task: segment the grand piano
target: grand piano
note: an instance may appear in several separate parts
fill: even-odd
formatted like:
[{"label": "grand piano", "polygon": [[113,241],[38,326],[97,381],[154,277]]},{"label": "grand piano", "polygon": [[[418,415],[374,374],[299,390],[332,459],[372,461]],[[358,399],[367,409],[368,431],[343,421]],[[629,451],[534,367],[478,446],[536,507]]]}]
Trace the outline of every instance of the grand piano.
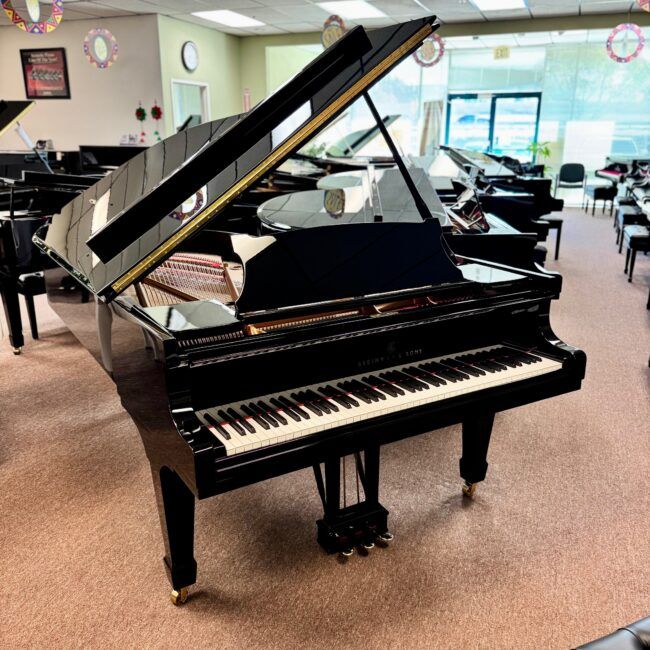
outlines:
[{"label": "grand piano", "polygon": [[[387,511],[379,501],[381,446],[461,422],[463,447],[459,469],[468,499],[486,475],[488,445],[496,412],[579,389],[585,370],[585,353],[559,340],[549,325],[550,304],[561,292],[560,276],[448,255],[439,221],[432,216],[407,168],[399,165],[409,197],[422,218],[419,222],[371,222],[299,229],[257,236],[220,230],[221,215],[242,192],[276,167],[359,96],[374,108],[369,89],[438,27],[435,16],[371,31],[355,26],[287,84],[247,114],[190,128],[151,147],[67,204],[35,241],[59,266],[46,274],[50,302],[84,345],[111,373],[123,404],[140,431],[152,472],[165,546],[164,559],[175,605],[184,602],[198,575],[193,546],[195,501],[311,466],[325,512],[317,524],[317,541],[329,552],[347,555],[391,542]],[[94,305],[59,287],[66,273],[97,297]]]},{"label": "grand piano", "polygon": [[519,175],[500,160],[489,154],[445,146],[443,150],[447,151],[452,158],[474,176],[479,187],[485,190],[482,201],[486,210],[493,212],[510,223],[513,227],[526,232],[533,230],[537,232],[539,241],[545,241],[550,226],[544,217],[554,211],[563,210],[563,200],[554,198],[551,194],[551,179],[525,175]]}]

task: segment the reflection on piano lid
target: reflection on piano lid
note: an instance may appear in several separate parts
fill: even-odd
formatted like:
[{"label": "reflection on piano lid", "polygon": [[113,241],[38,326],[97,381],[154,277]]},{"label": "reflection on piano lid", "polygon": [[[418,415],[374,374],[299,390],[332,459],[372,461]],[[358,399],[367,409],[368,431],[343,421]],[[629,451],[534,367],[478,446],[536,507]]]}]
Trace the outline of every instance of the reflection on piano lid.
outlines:
[{"label": "reflection on piano lid", "polygon": [[[342,173],[324,177],[318,187],[329,188],[294,193],[275,197],[260,205],[257,212],[259,220],[271,227],[279,229],[298,228],[355,223],[390,222],[421,222],[422,218],[417,210],[400,170],[396,168],[387,168],[376,169],[371,166],[365,170]],[[415,167],[409,171],[416,188],[432,215],[445,221],[445,210],[424,170]]]},{"label": "reflection on piano lid", "polygon": [[[77,278],[90,290],[110,300],[173,253],[180,243],[200,230],[245,190],[273,169],[414,50],[433,29],[435,18],[426,18],[368,32],[355,28],[325,51],[276,93],[242,116],[236,116],[190,128],[150,147],[91,188],[65,207],[40,245],[66,268],[73,269]],[[189,197],[205,184],[207,188],[206,207],[185,224],[169,216]]]}]

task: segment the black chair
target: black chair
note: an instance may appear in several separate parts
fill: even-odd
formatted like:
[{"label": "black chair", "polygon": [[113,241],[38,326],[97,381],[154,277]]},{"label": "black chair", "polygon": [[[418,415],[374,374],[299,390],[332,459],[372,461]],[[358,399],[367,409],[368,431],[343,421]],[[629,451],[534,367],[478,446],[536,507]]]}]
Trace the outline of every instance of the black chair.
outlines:
[{"label": "black chair", "polygon": [[577,163],[565,163],[560,167],[560,171],[555,177],[554,191],[553,194],[555,196],[558,188],[580,188],[584,187],[586,180],[586,173],[584,165]]}]

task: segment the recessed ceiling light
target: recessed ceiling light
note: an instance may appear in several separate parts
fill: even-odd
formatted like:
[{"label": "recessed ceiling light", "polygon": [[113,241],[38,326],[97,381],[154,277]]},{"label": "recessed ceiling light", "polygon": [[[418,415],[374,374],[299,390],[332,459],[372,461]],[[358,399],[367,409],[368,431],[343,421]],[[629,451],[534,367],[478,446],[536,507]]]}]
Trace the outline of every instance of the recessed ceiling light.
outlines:
[{"label": "recessed ceiling light", "polygon": [[525,0],[472,0],[473,4],[481,11],[497,11],[519,9],[525,9],[527,6]]},{"label": "recessed ceiling light", "polygon": [[207,20],[230,27],[251,27],[264,26],[263,22],[230,10],[213,10],[209,11],[194,12],[192,15]]},{"label": "recessed ceiling light", "polygon": [[379,18],[386,17],[386,14],[381,11],[377,8],[364,0],[333,0],[335,1],[320,2],[316,4],[330,14],[335,14],[348,19]]}]

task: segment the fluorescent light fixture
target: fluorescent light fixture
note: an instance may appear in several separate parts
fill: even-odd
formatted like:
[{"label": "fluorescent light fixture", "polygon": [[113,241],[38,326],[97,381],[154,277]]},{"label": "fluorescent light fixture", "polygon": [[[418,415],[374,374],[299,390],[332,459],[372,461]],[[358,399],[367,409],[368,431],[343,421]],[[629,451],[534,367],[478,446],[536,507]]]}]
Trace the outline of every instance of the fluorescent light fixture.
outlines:
[{"label": "fluorescent light fixture", "polygon": [[330,14],[335,14],[347,19],[380,18],[386,17],[386,14],[381,11],[376,7],[364,0],[333,0],[335,1],[320,2],[316,4]]},{"label": "fluorescent light fixture", "polygon": [[525,0],[472,0],[473,4],[482,12],[489,11],[499,11],[521,9],[527,8]]},{"label": "fluorescent light fixture", "polygon": [[210,11],[193,12],[192,15],[207,20],[223,25],[231,27],[254,27],[263,26],[265,23],[250,17],[228,10],[212,10]]}]

